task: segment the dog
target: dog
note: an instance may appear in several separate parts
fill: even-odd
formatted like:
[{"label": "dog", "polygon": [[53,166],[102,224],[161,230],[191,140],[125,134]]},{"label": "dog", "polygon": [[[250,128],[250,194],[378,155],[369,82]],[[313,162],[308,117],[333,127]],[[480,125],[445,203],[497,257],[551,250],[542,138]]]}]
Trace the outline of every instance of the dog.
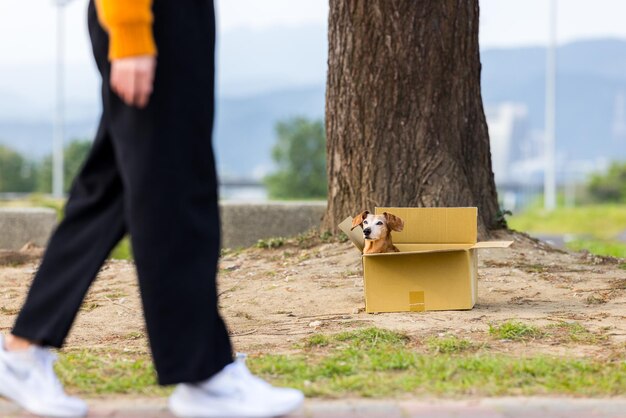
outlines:
[{"label": "dog", "polygon": [[362,226],[365,242],[365,246],[363,250],[363,254],[369,254],[393,252],[399,252],[398,248],[392,244],[391,231],[402,231],[404,226],[404,221],[399,217],[387,212],[380,215],[375,215],[371,214],[367,211],[363,211],[353,219],[351,230],[358,226]]}]

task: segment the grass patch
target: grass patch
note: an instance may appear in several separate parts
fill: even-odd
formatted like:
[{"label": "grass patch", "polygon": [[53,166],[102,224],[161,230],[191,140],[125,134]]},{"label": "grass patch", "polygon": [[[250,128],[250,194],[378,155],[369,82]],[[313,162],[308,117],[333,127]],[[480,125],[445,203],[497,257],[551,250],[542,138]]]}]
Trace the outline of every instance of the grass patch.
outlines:
[{"label": "grass patch", "polygon": [[577,239],[571,241],[566,244],[568,248],[577,251],[586,250],[593,254],[621,258],[626,258],[626,243],[619,242],[611,240],[607,240],[581,239]]},{"label": "grass patch", "polygon": [[382,397],[409,394],[427,396],[459,396],[556,395],[601,396],[622,394],[626,389],[626,364],[623,360],[607,361],[540,356],[514,357],[498,354],[468,353],[471,342],[452,337],[440,338],[438,342],[433,342],[429,353],[420,353],[409,338],[401,334],[374,328],[327,336],[317,335],[305,340],[303,354],[293,356],[269,355],[249,358],[250,369],[276,384],[295,387],[304,391],[307,396],[337,397]]},{"label": "grass patch", "polygon": [[508,223],[511,228],[522,231],[546,233],[554,233],[591,234],[600,239],[605,240],[610,239],[626,229],[626,211],[624,205],[612,204],[605,204],[601,205],[590,205],[571,208],[558,208],[552,211],[546,211],[539,207],[533,207],[520,214],[513,215],[508,219]]},{"label": "grass patch", "polygon": [[453,336],[446,336],[442,337],[429,337],[426,342],[430,352],[438,354],[444,354],[459,353],[474,349],[476,347],[470,341]]},{"label": "grass patch", "polygon": [[257,248],[266,249],[270,249],[282,247],[285,243],[285,239],[281,237],[274,237],[276,238],[263,239],[259,239],[255,245]]},{"label": "grass patch", "polygon": [[509,321],[498,325],[489,325],[489,334],[498,339],[518,341],[525,341],[543,338],[564,343],[594,344],[606,341],[607,337],[603,334],[591,332],[578,322],[570,322],[562,321],[542,327],[539,327],[518,322]]},{"label": "grass patch", "polygon": [[341,242],[346,242],[348,238],[345,234],[341,232],[335,235],[334,235],[329,231],[324,231],[320,232],[318,228],[311,228],[309,230],[299,234],[294,237],[287,240],[289,244],[291,244],[301,249],[307,249],[322,243]]},{"label": "grass patch", "polygon": [[130,237],[127,236],[123,238],[113,250],[110,255],[110,259],[131,260],[133,259],[132,248],[130,240]]},{"label": "grass patch", "polygon": [[571,208],[558,208],[553,211],[545,211],[542,207],[534,206],[520,214],[515,215],[508,219],[508,225],[514,229],[531,233],[564,234],[572,234],[586,237],[573,240],[566,244],[568,248],[575,251],[586,250],[593,254],[598,255],[626,258],[626,243],[616,241],[615,237],[626,229],[626,206],[617,204],[600,204],[582,206]]},{"label": "grass patch", "polygon": [[322,334],[316,334],[309,337],[305,340],[304,346],[308,348],[319,347],[324,347],[329,345],[330,341],[329,337],[326,336]]},{"label": "grass patch", "polygon": [[124,335],[124,338],[128,340],[138,340],[146,337],[146,336],[143,332],[133,331]]},{"label": "grass patch", "polygon": [[518,341],[523,340],[532,340],[544,336],[545,332],[538,327],[514,321],[508,321],[498,325],[489,324],[489,334],[495,338]]},{"label": "grass patch", "polygon": [[101,305],[96,302],[92,302],[84,301],[80,308],[80,310],[86,312],[90,312],[96,309],[101,306]]},{"label": "grass patch", "polygon": [[607,340],[607,336],[589,331],[582,324],[575,322],[568,322],[563,321],[549,325],[544,328],[549,335],[564,342],[569,342],[581,344],[595,344]]},{"label": "grass patch", "polygon": [[359,330],[344,332],[334,335],[333,339],[338,342],[347,342],[359,348],[370,348],[378,346],[392,347],[401,346],[406,343],[409,339],[406,335],[400,333],[378,328],[372,327]]},{"label": "grass patch", "polygon": [[[618,395],[626,392],[626,362],[622,355],[613,360],[597,360],[540,356],[514,357],[483,352],[470,352],[471,342],[450,336],[429,340],[429,352],[421,352],[411,339],[402,334],[375,327],[332,335],[315,334],[302,341],[300,354],[287,356],[271,354],[248,358],[248,364],[253,372],[276,384],[300,388],[308,396],[333,397],[382,397],[410,394],[420,396],[476,396],[549,395],[602,396]],[[148,354],[108,350],[79,350],[62,353],[56,367],[57,372],[69,392],[85,396],[124,394],[142,396],[167,396],[171,389],[157,386],[155,373]],[[587,338],[588,331],[576,324],[563,322],[554,325],[555,330],[566,333],[571,338]],[[132,333],[125,336],[130,339],[144,337]]]},{"label": "grass patch", "polygon": [[623,269],[621,270],[626,270],[626,263],[622,263],[620,264],[619,264],[618,268]]},{"label": "grass patch", "polygon": [[123,352],[113,352],[109,350],[105,352],[85,351],[72,351],[60,354],[59,359],[55,367],[60,379],[69,391],[85,396],[117,394],[124,394],[150,396],[166,396],[170,390],[156,385],[156,375],[150,359],[147,355],[140,355]]}]

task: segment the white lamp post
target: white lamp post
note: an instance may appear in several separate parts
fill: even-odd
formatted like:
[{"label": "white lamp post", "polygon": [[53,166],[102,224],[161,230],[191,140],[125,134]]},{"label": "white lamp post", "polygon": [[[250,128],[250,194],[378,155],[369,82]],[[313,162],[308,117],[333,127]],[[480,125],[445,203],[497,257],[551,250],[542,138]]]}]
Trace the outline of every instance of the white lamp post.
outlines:
[{"label": "white lamp post", "polygon": [[549,211],[556,209],[556,166],[555,152],[556,134],[555,124],[556,72],[556,39],[557,7],[556,0],[550,0],[549,37],[549,44],[547,50],[546,63],[546,86],[545,109],[545,115],[544,170],[544,208]]},{"label": "white lamp post", "polygon": [[57,8],[56,13],[56,90],[55,92],[56,102],[53,141],[53,152],[52,157],[53,161],[52,182],[52,195],[57,198],[62,198],[64,194],[64,178],[63,159],[64,137],[64,37],[64,30],[65,32],[64,19],[65,7],[71,0],[55,0],[55,4]]}]

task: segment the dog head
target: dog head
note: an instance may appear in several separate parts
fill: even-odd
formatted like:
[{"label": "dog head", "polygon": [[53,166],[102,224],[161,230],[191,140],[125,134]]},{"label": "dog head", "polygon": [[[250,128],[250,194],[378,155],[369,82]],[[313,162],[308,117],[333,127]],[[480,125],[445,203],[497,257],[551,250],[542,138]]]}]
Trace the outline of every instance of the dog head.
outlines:
[{"label": "dog head", "polygon": [[388,237],[391,231],[403,231],[404,223],[402,219],[390,213],[386,212],[380,215],[371,214],[367,211],[363,211],[353,219],[351,230],[360,225],[363,229],[364,238],[367,240],[376,240]]}]

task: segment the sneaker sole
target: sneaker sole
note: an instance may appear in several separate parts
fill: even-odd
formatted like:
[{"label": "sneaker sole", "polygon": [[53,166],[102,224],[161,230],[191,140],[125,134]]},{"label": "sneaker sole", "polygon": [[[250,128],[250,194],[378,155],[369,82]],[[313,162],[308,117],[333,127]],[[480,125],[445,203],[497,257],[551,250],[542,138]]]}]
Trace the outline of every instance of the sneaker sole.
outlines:
[{"label": "sneaker sole", "polygon": [[211,408],[203,407],[197,407],[195,408],[187,406],[184,401],[179,401],[172,395],[169,400],[169,408],[172,413],[178,417],[183,418],[269,418],[283,416],[298,410],[303,405],[304,397],[293,401],[292,403],[285,404],[271,410],[261,411],[225,411],[227,404],[220,408],[220,405],[215,405]]}]

